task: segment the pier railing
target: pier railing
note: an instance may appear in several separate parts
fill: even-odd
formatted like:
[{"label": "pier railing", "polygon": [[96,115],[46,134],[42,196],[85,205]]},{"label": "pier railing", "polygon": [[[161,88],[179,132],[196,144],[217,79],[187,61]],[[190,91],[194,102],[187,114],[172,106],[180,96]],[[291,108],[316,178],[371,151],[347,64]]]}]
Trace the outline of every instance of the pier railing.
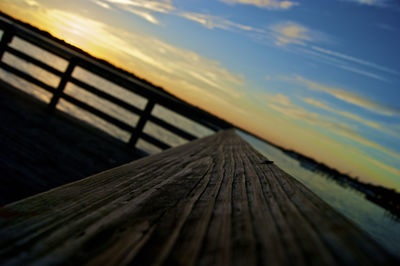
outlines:
[{"label": "pier railing", "polygon": [[[195,135],[151,114],[155,105],[160,105],[205,127],[215,131],[232,127],[230,124],[182,101],[163,91],[141,81],[136,78],[103,63],[87,54],[81,53],[63,44],[4,18],[0,17],[0,29],[3,33],[0,44],[0,68],[21,78],[51,93],[52,97],[49,103],[49,109],[54,110],[61,99],[66,101],[106,121],[131,134],[128,144],[134,148],[139,138],[162,149],[168,149],[170,145],[143,131],[147,120],[188,141],[196,139]],[[133,126],[103,111],[88,104],[83,101],[64,92],[68,82],[126,110],[140,116],[139,122]],[[131,92],[147,99],[147,103],[143,109],[137,107],[129,102],[116,97],[72,75],[77,66],[109,81]],[[10,46],[11,42],[15,37],[19,38],[67,61],[68,65],[65,71],[61,71],[46,63],[33,57],[25,52]],[[51,86],[28,73],[11,65],[2,60],[5,53],[9,53],[50,73],[61,78],[57,86]]]}]

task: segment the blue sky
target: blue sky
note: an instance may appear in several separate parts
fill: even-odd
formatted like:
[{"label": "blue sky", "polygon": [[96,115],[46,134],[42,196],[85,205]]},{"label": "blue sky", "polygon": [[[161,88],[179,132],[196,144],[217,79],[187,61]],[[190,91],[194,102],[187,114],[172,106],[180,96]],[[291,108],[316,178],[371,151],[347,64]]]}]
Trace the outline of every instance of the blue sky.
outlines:
[{"label": "blue sky", "polygon": [[400,71],[400,5],[397,1],[383,0],[320,0],[310,1],[241,0],[199,1],[157,0],[152,1],[134,0],[87,0],[83,1],[35,0],[3,0],[0,4],[1,10],[48,31],[61,38],[165,88],[172,93],[270,141],[305,154],[365,181],[392,187],[400,191]]}]

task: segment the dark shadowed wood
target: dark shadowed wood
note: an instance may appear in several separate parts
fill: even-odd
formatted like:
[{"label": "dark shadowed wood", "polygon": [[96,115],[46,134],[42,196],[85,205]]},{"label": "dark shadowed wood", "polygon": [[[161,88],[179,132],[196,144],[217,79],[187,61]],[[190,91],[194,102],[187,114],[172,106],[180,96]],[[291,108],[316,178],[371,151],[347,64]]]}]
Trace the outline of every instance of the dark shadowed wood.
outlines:
[{"label": "dark shadowed wood", "polygon": [[1,60],[3,56],[6,49],[7,49],[8,45],[12,40],[14,33],[13,35],[13,30],[14,30],[11,26],[10,29],[3,33],[2,37],[0,41],[0,60]]},{"label": "dark shadowed wood", "polygon": [[302,185],[273,164],[266,164],[264,158],[232,131],[225,131],[98,174],[9,205],[1,210],[0,235],[0,260],[2,265],[53,264],[123,265],[127,264],[138,265],[318,265],[384,265],[396,262],[381,247]]}]

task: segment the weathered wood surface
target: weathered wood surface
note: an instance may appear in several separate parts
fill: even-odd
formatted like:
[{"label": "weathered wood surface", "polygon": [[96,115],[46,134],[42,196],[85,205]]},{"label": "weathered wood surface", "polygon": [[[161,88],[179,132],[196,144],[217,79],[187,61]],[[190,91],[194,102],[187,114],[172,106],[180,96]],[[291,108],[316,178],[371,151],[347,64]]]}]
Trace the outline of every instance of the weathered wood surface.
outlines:
[{"label": "weathered wood surface", "polygon": [[311,192],[258,153],[232,131],[225,131],[157,154],[23,200],[7,206],[1,210],[0,237],[0,260],[2,265],[54,264],[123,265],[127,264],[138,265],[328,265],[381,265],[393,263],[392,258],[373,241]]}]

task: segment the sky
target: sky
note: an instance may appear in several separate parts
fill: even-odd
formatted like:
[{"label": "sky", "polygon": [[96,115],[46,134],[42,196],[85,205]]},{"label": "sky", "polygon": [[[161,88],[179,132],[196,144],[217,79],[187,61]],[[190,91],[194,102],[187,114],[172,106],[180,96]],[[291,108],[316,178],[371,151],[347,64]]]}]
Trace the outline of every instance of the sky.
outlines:
[{"label": "sky", "polygon": [[0,8],[3,12],[43,29],[62,39],[156,84],[173,94],[263,138],[276,144],[302,153],[365,182],[383,185],[400,191],[400,3],[396,0],[316,0],[301,1],[257,0],[87,0],[1,0]]}]

